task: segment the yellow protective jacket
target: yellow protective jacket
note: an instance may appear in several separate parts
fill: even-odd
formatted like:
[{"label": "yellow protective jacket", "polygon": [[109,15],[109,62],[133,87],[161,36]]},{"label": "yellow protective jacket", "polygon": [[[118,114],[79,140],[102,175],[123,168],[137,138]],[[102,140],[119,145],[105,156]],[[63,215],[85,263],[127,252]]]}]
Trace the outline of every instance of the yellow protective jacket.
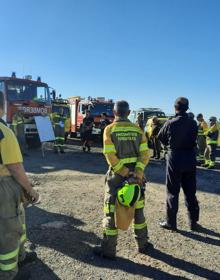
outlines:
[{"label": "yellow protective jacket", "polygon": [[200,123],[199,121],[198,128],[198,136],[204,136],[205,134],[208,130],[208,125],[205,121],[201,121]]},{"label": "yellow protective jacket", "polygon": [[25,134],[24,127],[24,121],[23,117],[16,115],[14,115],[12,121],[12,129],[17,137],[22,136],[26,135]]},{"label": "yellow protective jacket", "polygon": [[109,165],[114,172],[126,178],[129,174],[129,165],[132,164],[135,166],[135,171],[138,177],[143,178],[144,170],[149,161],[149,151],[146,138],[143,131],[136,125],[132,123],[127,119],[121,119],[119,118],[105,128],[104,133],[104,147],[103,152]]},{"label": "yellow protective jacket", "polygon": [[212,144],[216,144],[217,146],[218,140],[219,132],[217,124],[215,124],[210,127],[209,128],[206,132],[206,134],[205,132],[207,139],[206,137],[206,141],[208,145]]},{"label": "yellow protective jacket", "polygon": [[71,129],[71,122],[70,118],[66,117],[68,118],[65,120],[65,125],[64,126],[66,134],[68,132],[69,133]]}]

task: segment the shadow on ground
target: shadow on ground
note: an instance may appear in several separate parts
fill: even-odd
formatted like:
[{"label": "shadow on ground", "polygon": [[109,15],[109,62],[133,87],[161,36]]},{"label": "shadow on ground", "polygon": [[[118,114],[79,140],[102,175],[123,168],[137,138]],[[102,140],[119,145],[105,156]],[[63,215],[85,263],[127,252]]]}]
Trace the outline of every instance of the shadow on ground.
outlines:
[{"label": "shadow on ground", "polygon": [[33,150],[29,152],[29,156],[24,158],[24,163],[26,172],[37,174],[43,174],[55,172],[65,170],[76,171],[84,173],[99,174],[105,174],[108,167],[107,166],[106,162],[102,153],[98,152],[94,150],[90,153],[82,153],[81,149],[77,149],[77,147],[68,146],[65,154],[54,154],[52,150],[47,150],[43,159],[42,155],[40,150]]},{"label": "shadow on ground", "polygon": [[[178,230],[179,233],[188,238],[190,238],[195,240],[201,242],[209,244],[216,246],[220,246],[220,234],[212,230],[205,228],[200,225],[199,228],[198,232],[198,233],[197,233],[195,232],[190,232],[182,230]],[[199,233],[202,233],[206,235],[207,236],[202,236],[198,234]],[[216,238],[211,238],[214,237]],[[217,238],[219,239],[214,239]]]},{"label": "shadow on ground", "polygon": [[[27,216],[28,236],[32,244],[31,248],[34,249],[37,245],[50,248],[81,262],[92,266],[123,271],[133,275],[137,275],[159,280],[162,279],[186,279],[188,278],[173,275],[153,267],[138,263],[118,256],[117,261],[110,261],[101,259],[93,256],[92,247],[96,244],[100,242],[100,240],[98,236],[92,232],[87,232],[77,227],[83,225],[84,223],[77,219],[60,214],[54,214],[33,206],[27,209]],[[156,249],[150,250],[148,255],[153,258],[161,261],[173,267],[187,272],[193,274],[195,279],[197,276],[209,279],[220,279],[220,274],[192,263],[185,260],[179,259]],[[59,221],[68,224],[64,227],[59,229],[42,229],[41,224],[50,222]],[[44,269],[42,261],[35,264],[41,267],[39,271],[44,270],[44,275],[49,276],[51,272],[46,268]],[[56,279],[53,274],[50,279]]]},{"label": "shadow on ground", "polygon": [[[197,190],[209,193],[212,193],[220,195],[220,172],[217,170],[208,170],[200,168],[198,168],[197,171]],[[152,160],[146,170],[146,176],[148,180],[150,183],[161,184],[165,187],[166,175],[166,165],[164,161],[160,161]]]}]

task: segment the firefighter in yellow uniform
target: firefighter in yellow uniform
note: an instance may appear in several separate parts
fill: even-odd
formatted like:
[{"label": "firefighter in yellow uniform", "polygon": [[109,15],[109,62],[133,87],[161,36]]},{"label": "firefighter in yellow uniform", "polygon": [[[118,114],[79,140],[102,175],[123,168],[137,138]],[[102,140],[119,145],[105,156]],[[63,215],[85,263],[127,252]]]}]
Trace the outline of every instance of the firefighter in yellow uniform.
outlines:
[{"label": "firefighter in yellow uniform", "polygon": [[60,151],[60,153],[64,153],[64,149],[65,131],[65,123],[67,118],[66,117],[64,114],[64,110],[61,106],[59,109],[59,113],[56,113],[52,115],[54,128],[55,135],[54,152],[57,153]]},{"label": "firefighter in yellow uniform", "polygon": [[13,114],[12,123],[12,129],[14,132],[17,138],[22,154],[25,155],[26,153],[26,142],[25,135],[24,120],[23,116],[21,112],[20,112]]},{"label": "firefighter in yellow uniform", "polygon": [[208,169],[212,169],[215,168],[216,154],[217,147],[218,141],[219,132],[217,122],[217,118],[213,116],[214,117],[210,117],[209,122],[209,127],[205,134],[206,134],[206,137],[207,147],[205,151],[205,163],[201,166],[208,168]]},{"label": "firefighter in yellow uniform", "polygon": [[202,114],[201,113],[197,115],[198,127],[197,145],[198,151],[198,155],[197,157],[198,161],[203,161],[204,163],[204,155],[206,148],[207,144],[206,143],[206,136],[205,134],[208,130],[208,126],[204,119]]},{"label": "firefighter in yellow uniform", "polygon": [[64,123],[65,135],[65,142],[66,142],[71,129],[71,121],[69,116],[66,116],[65,125]]},{"label": "firefighter in yellow uniform", "polygon": [[[144,176],[144,170],[149,160],[149,154],[148,147],[144,133],[139,127],[128,120],[128,116],[130,112],[129,105],[126,101],[118,101],[115,105],[114,111],[115,117],[115,121],[106,127],[104,133],[104,154],[109,165],[109,169],[106,176],[104,209],[103,230],[103,239],[101,245],[94,248],[94,253],[102,257],[113,258],[116,256],[116,250],[118,230],[115,223],[115,206],[117,193],[123,183],[131,174],[136,180],[139,185],[142,185]],[[148,232],[143,210],[144,210],[144,191],[139,200],[135,205],[134,225],[133,226],[137,245],[139,253],[145,253],[150,243],[148,243]]]},{"label": "firefighter in yellow uniform", "polygon": [[[24,249],[24,244],[26,240],[26,232],[24,210],[22,201],[24,201],[24,193],[26,193],[26,197],[29,197],[32,202],[36,201],[40,198],[36,191],[33,190],[32,186],[28,180],[25,173],[22,162],[22,157],[16,137],[12,131],[0,121],[0,280],[10,280],[14,279],[16,280],[20,279],[25,280],[30,278],[30,273],[27,271],[18,271],[18,264],[23,265],[27,262],[32,261],[36,259],[36,253],[26,253]],[[0,118],[2,118],[4,111],[4,100],[3,93],[0,91]]]}]

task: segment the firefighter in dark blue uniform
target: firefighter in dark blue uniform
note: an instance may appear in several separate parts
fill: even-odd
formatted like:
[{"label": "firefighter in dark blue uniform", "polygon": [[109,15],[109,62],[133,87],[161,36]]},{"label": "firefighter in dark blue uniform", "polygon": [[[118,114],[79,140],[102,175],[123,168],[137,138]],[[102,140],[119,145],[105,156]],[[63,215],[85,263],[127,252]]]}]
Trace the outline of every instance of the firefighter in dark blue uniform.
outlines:
[{"label": "firefighter in dark blue uniform", "polygon": [[175,101],[175,108],[176,116],[174,119],[167,121],[160,131],[158,137],[161,142],[168,147],[166,177],[167,195],[166,206],[166,221],[160,223],[161,227],[166,229],[175,230],[177,229],[177,225],[176,221],[178,209],[178,201],[180,189],[182,186],[185,197],[185,203],[188,210],[189,222],[191,230],[195,230],[198,228],[199,212],[199,207],[196,195],[196,152],[197,126],[196,122],[188,116],[187,112],[189,105],[188,99],[181,97]]}]

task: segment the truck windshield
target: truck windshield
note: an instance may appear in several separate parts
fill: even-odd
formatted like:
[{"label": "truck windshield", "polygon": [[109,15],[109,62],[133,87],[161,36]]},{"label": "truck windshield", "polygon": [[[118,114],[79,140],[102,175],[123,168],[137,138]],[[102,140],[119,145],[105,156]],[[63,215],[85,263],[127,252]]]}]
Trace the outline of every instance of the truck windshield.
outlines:
[{"label": "truck windshield", "polygon": [[[70,116],[70,108],[68,107],[62,106],[62,107],[64,111],[64,115],[68,117]],[[59,106],[53,105],[52,108],[52,112],[55,113],[59,113],[60,111],[61,106]]]},{"label": "truck windshield", "polygon": [[154,112],[148,111],[150,112],[144,112],[144,120],[148,119],[149,118],[154,116],[161,117],[166,117],[164,112],[158,111],[152,111]]},{"label": "truck windshield", "polygon": [[50,100],[49,90],[48,87],[47,87],[30,82],[26,82],[24,83],[16,81],[11,81],[6,84],[7,97],[8,101],[34,101],[49,102]]},{"label": "truck windshield", "polygon": [[136,121],[136,114],[137,113],[133,112],[128,116],[128,119],[133,123],[137,122]]},{"label": "truck windshield", "polygon": [[113,111],[114,103],[104,104],[106,103],[95,103],[91,105],[90,104],[89,109],[90,111],[92,116],[99,116],[103,113],[105,112],[109,117],[113,117]]}]

